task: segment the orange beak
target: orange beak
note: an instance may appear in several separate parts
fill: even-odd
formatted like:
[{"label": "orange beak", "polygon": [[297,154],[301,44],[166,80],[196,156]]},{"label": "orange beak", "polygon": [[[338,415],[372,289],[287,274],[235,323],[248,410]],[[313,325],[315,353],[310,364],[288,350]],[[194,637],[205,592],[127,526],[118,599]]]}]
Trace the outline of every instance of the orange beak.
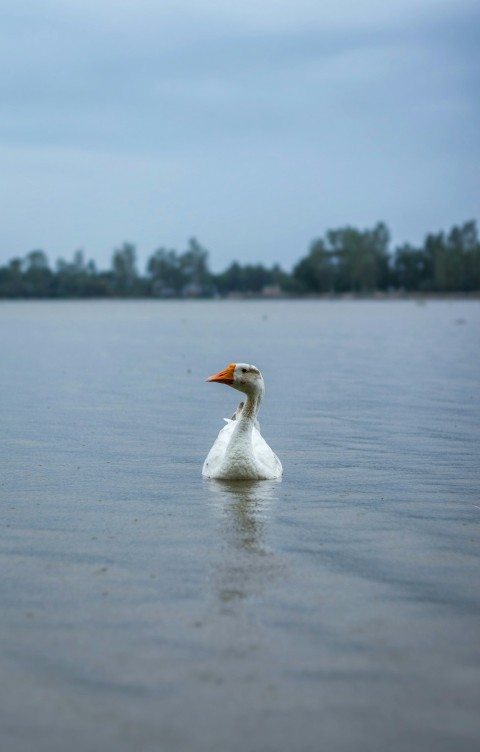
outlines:
[{"label": "orange beak", "polygon": [[226,384],[232,384],[234,380],[234,374],[235,364],[230,364],[226,369],[212,376],[207,379],[208,382],[214,382]]}]

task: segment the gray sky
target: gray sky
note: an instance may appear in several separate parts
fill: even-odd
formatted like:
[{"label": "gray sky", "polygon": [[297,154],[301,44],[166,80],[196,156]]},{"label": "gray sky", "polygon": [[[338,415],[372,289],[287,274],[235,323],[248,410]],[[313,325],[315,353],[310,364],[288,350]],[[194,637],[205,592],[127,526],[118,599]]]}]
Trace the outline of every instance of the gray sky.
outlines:
[{"label": "gray sky", "polygon": [[310,241],[330,228],[351,224],[363,229],[382,219],[390,227],[395,242],[420,242],[428,231],[438,230],[480,215],[480,2],[455,0],[244,0],[238,4],[221,0],[2,0],[0,11],[0,263],[38,247],[46,251],[52,263],[80,248],[102,268],[109,265],[113,249],[125,241],[136,243],[142,270],[147,257],[160,245],[182,251],[193,235],[210,251],[211,268],[221,270],[231,261],[281,263],[286,269],[307,252]]}]

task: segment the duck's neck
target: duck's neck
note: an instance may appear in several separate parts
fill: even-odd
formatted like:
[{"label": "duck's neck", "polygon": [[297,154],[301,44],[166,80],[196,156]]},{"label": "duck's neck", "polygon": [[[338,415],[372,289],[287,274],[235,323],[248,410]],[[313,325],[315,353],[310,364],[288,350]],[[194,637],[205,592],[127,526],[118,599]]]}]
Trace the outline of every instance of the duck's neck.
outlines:
[{"label": "duck's neck", "polygon": [[255,392],[247,394],[244,406],[237,422],[237,425],[234,433],[238,436],[250,433],[255,423],[256,418],[263,396],[263,390],[259,390]]},{"label": "duck's neck", "polygon": [[226,450],[224,462],[230,473],[233,470],[238,473],[237,478],[251,478],[255,477],[256,467],[253,452],[253,445],[252,438],[257,414],[263,395],[263,390],[259,390],[254,393],[247,394],[244,406],[239,417],[235,422],[236,424],[230,440]]}]

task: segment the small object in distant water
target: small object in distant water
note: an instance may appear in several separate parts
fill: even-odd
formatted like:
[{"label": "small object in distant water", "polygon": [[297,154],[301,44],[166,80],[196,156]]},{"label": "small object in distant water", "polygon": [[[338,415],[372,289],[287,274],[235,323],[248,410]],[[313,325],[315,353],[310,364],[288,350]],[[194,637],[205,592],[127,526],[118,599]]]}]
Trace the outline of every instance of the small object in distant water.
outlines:
[{"label": "small object in distant water", "polygon": [[242,411],[244,406],[244,401],[240,402],[232,416],[231,419],[233,421],[238,419]]},{"label": "small object in distant water", "polygon": [[459,318],[455,320],[455,323],[458,325],[462,325],[466,323],[466,320],[462,318]]},{"label": "small object in distant water", "polygon": [[283,470],[279,459],[262,437],[256,416],[265,391],[263,378],[259,370],[254,366],[243,363],[232,363],[224,370],[206,380],[226,384],[246,394],[246,401],[240,403],[231,419],[225,419],[227,424],[219,433],[204,463],[202,473],[204,477],[225,480],[272,480],[281,478]]}]

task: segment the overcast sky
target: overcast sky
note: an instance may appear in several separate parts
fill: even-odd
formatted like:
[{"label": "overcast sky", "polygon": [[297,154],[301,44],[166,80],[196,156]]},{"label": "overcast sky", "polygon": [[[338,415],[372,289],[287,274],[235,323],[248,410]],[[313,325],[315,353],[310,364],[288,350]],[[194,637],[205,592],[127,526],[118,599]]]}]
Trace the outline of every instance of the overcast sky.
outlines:
[{"label": "overcast sky", "polygon": [[137,246],[141,270],[148,256],[160,245],[182,251],[191,235],[210,251],[211,268],[221,270],[231,261],[280,263],[287,269],[307,251],[310,241],[330,228],[350,224],[364,229],[383,219],[390,228],[395,242],[420,242],[428,231],[443,229],[480,215],[480,2],[453,0],[244,0],[240,4],[219,0],[2,0],[0,8],[0,263],[41,247],[53,262],[81,248],[103,268],[109,265],[113,249],[128,240]]}]

